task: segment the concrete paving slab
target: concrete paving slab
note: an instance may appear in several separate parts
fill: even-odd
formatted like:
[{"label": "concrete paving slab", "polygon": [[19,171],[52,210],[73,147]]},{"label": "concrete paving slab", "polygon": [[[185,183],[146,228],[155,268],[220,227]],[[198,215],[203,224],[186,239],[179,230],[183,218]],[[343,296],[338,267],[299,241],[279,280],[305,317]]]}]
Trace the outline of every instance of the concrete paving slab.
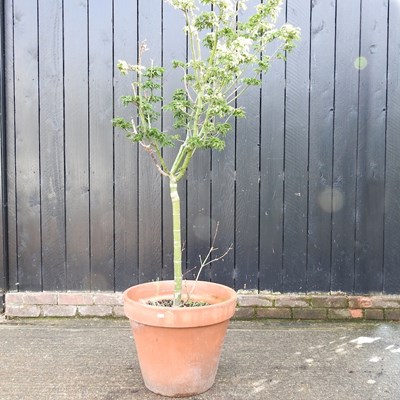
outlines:
[{"label": "concrete paving slab", "polygon": [[[267,321],[245,322],[236,321],[231,323],[226,340],[215,385],[206,393],[190,398],[194,400],[263,399],[286,400],[325,400],[329,399],[354,400],[400,400],[400,325],[384,323],[341,323],[273,322]],[[147,391],[143,385],[131,334],[127,320],[62,319],[5,321],[0,319],[0,400],[43,400],[78,399],[125,400],[129,399],[158,400],[164,398]]]}]

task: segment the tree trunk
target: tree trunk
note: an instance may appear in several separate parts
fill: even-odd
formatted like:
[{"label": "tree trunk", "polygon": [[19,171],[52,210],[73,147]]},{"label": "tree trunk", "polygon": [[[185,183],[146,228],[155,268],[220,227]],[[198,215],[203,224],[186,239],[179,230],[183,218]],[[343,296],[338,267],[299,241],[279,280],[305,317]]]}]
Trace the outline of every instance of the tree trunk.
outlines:
[{"label": "tree trunk", "polygon": [[170,179],[170,192],[172,207],[172,215],[173,237],[173,254],[174,276],[175,285],[174,296],[174,306],[179,306],[181,302],[182,278],[182,253],[181,230],[180,202],[180,200],[177,188],[177,183],[174,179]]}]

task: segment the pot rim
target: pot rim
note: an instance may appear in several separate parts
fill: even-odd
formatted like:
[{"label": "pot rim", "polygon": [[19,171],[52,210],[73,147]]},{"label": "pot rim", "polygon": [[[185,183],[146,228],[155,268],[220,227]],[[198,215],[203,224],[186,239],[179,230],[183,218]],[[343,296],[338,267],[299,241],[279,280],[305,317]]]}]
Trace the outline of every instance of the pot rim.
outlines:
[{"label": "pot rim", "polygon": [[[174,281],[170,280],[166,281],[157,281],[144,283],[132,286],[125,290],[123,294],[125,314],[130,320],[148,325],[171,327],[205,326],[224,321],[230,319],[236,311],[237,296],[236,291],[229,287],[221,284],[212,282],[187,280],[185,284],[190,291],[195,286],[193,297],[197,300],[202,299],[212,304],[196,307],[169,307],[148,305],[145,301],[152,298],[170,297],[173,293]],[[145,291],[146,295],[141,297],[139,293],[144,293]],[[152,290],[154,294],[149,294]],[[140,297],[145,300],[140,301]]]}]

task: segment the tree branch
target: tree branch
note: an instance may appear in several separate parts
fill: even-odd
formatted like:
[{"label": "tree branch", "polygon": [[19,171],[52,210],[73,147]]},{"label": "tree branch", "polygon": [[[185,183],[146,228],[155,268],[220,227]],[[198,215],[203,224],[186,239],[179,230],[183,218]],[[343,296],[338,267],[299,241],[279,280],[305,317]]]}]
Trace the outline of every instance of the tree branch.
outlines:
[{"label": "tree branch", "polygon": [[[168,171],[164,171],[163,167],[157,162],[159,161],[157,158],[154,154],[154,150],[149,143],[147,146],[144,142],[140,141],[139,144],[144,148],[146,152],[150,155],[151,159],[155,165],[158,170],[163,176],[170,177]],[[163,162],[164,161],[160,160],[160,163],[163,164]]]},{"label": "tree branch", "polygon": [[[200,264],[200,268],[197,274],[195,281],[196,282],[198,281],[201,273],[204,268],[209,265],[224,258],[232,249],[233,251],[233,244],[231,244],[225,252],[221,255],[217,257],[213,258],[211,258],[211,256],[213,252],[218,250],[219,249],[215,247],[216,238],[218,233],[219,226],[219,222],[217,222],[215,232],[212,241],[211,246],[204,260],[202,258],[200,254],[199,256]],[[195,288],[195,284],[192,289],[188,295],[188,302],[189,300],[191,295],[192,295]],[[187,271],[187,273],[196,268],[197,267],[193,267],[191,270]]]}]

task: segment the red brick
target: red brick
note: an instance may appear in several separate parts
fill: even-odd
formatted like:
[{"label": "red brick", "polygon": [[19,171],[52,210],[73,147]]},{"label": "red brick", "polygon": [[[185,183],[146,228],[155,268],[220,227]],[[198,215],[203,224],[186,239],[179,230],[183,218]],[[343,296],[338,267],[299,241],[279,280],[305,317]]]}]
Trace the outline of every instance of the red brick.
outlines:
[{"label": "red brick", "polygon": [[348,310],[350,311],[351,318],[355,319],[359,319],[364,317],[363,310],[361,309],[352,309]]},{"label": "red brick", "polygon": [[273,305],[272,299],[262,295],[238,295],[238,305],[241,307],[268,307]]},{"label": "red brick", "polygon": [[293,308],[293,318],[295,319],[316,320],[326,320],[327,318],[327,309],[325,308]]},{"label": "red brick", "polygon": [[8,304],[22,304],[23,293],[9,292],[5,294],[5,302]]},{"label": "red brick", "polygon": [[275,307],[283,307],[287,308],[302,307],[310,307],[309,303],[308,298],[303,296],[298,296],[290,295],[288,296],[281,296],[276,298],[275,303]]},{"label": "red brick", "polygon": [[341,320],[347,319],[351,319],[351,315],[349,309],[329,309],[328,312],[328,319]]},{"label": "red brick", "polygon": [[371,297],[359,296],[352,296],[350,297],[349,298],[349,307],[352,308],[356,309],[367,308],[371,308],[372,306],[372,301]]},{"label": "red brick", "polygon": [[113,315],[116,317],[125,317],[124,308],[123,306],[117,305],[119,306],[114,306],[113,309]]},{"label": "red brick", "polygon": [[365,312],[365,318],[368,320],[383,320],[384,318],[384,311],[381,309],[366,309]]},{"label": "red brick", "polygon": [[396,308],[400,309],[400,298],[398,297],[384,297],[379,296],[375,297],[372,297],[372,302],[371,307],[377,308],[388,309],[396,309]]},{"label": "red brick", "polygon": [[76,306],[68,305],[44,305],[42,308],[42,315],[46,317],[71,317],[76,316],[77,307]]},{"label": "red brick", "polygon": [[105,305],[91,305],[87,306],[78,306],[78,311],[79,315],[87,317],[101,317],[112,316],[113,310],[111,306]]},{"label": "red brick", "polygon": [[6,303],[11,304],[20,305],[24,304],[29,305],[56,304],[57,304],[57,294],[49,292],[21,292],[17,293],[6,293]]},{"label": "red brick", "polygon": [[123,305],[123,302],[122,293],[97,293],[93,295],[94,304],[99,305]]},{"label": "red brick", "polygon": [[40,315],[40,311],[41,311],[39,306],[31,305],[10,305],[6,304],[6,308],[5,313],[7,317],[39,317]]},{"label": "red brick", "polygon": [[385,319],[389,321],[400,321],[400,309],[386,309],[384,313],[385,315]]},{"label": "red brick", "polygon": [[252,307],[239,307],[241,308],[237,308],[235,313],[233,317],[235,319],[253,319],[255,316],[255,309]]},{"label": "red brick", "polygon": [[59,293],[58,296],[58,304],[61,305],[92,305],[93,303],[93,295],[90,293],[76,293],[73,292],[69,293]]},{"label": "red brick", "polygon": [[358,319],[363,318],[363,310],[359,309],[329,309],[328,312],[328,318],[331,319],[340,320],[340,319],[344,320],[351,319]]},{"label": "red brick", "polygon": [[280,319],[291,319],[292,315],[291,314],[291,309],[289,308],[257,308],[256,311],[256,317],[259,318]]},{"label": "red brick", "polygon": [[348,305],[348,301],[346,296],[341,296],[334,295],[330,296],[318,296],[312,297],[312,298],[311,302],[313,307],[318,308],[346,308]]},{"label": "red brick", "polygon": [[46,305],[57,304],[57,294],[55,293],[43,292],[39,292],[37,293],[24,293],[23,296],[23,300],[24,304],[37,305]]}]

